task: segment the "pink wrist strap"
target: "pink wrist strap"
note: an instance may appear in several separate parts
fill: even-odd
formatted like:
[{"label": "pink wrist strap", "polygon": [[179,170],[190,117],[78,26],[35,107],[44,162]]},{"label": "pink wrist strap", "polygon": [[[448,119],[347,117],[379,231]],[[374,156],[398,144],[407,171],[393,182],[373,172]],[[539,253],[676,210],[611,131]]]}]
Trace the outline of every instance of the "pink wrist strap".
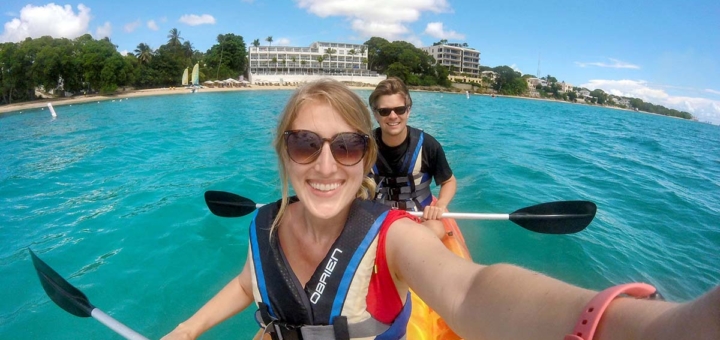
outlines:
[{"label": "pink wrist strap", "polygon": [[572,333],[565,336],[563,340],[592,340],[598,325],[602,317],[604,312],[613,300],[620,294],[626,294],[638,298],[644,298],[656,293],[656,289],[651,285],[643,283],[629,283],[608,288],[597,294],[585,307]]}]

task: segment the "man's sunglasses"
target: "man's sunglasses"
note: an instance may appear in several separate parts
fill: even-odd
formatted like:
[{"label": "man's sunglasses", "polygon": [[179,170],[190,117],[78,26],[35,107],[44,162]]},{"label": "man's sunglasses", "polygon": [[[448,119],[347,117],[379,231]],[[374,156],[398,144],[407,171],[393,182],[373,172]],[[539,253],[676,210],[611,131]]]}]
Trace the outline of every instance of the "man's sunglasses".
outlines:
[{"label": "man's sunglasses", "polygon": [[334,159],[339,163],[346,166],[351,166],[360,162],[366,154],[369,140],[369,136],[365,134],[350,132],[345,132],[337,134],[331,138],[323,138],[311,131],[303,130],[290,130],[284,132],[284,136],[288,155],[292,161],[301,164],[308,164],[316,160],[320,155],[325,142],[329,143],[331,153]]},{"label": "man's sunglasses", "polygon": [[375,108],[375,112],[376,112],[381,116],[385,117],[390,115],[391,112],[395,112],[398,115],[402,115],[406,113],[409,108],[410,110],[410,106],[397,106],[399,107],[389,108]]}]

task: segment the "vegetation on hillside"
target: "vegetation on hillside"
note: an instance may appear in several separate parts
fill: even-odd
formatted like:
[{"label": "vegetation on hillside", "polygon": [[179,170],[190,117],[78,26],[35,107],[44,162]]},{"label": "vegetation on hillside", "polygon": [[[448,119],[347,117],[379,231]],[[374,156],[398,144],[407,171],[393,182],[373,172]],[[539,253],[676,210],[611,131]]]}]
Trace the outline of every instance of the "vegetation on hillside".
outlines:
[{"label": "vegetation on hillside", "polygon": [[448,77],[449,70],[441,65],[435,65],[435,60],[425,52],[411,44],[404,41],[398,41],[390,42],[385,39],[377,37],[374,37],[365,42],[368,53],[368,68],[382,74],[398,77],[411,86],[433,86],[438,85],[446,87],[451,86]]}]

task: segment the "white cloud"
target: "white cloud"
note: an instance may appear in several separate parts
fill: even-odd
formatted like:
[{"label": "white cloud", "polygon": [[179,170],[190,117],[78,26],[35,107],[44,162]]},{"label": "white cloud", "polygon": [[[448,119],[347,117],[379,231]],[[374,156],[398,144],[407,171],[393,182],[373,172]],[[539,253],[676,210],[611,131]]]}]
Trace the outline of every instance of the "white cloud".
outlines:
[{"label": "white cloud", "polygon": [[299,8],[305,9],[309,12],[322,18],[334,16],[343,17],[350,21],[352,29],[365,39],[374,36],[381,37],[391,41],[405,39],[405,35],[411,34],[407,25],[418,20],[423,12],[443,13],[452,11],[447,0],[428,0],[416,1],[404,0],[400,1],[394,0],[377,0],[359,1],[337,0],[295,0]]},{"label": "white cloud", "polygon": [[199,16],[194,14],[184,15],[178,20],[182,23],[189,24],[187,25],[194,26],[206,24],[215,24],[216,22],[214,17],[208,14],[203,14]]},{"label": "white cloud", "polygon": [[522,75],[523,73],[516,64],[511,64],[513,65],[508,66],[515,71],[520,73]]},{"label": "white cloud", "polygon": [[402,35],[410,32],[406,26],[399,23],[386,23],[374,21],[367,21],[360,19],[354,19],[351,26],[353,30],[359,33],[364,37],[382,37],[391,41],[399,40]]},{"label": "white cloud", "polygon": [[167,17],[161,17],[160,20],[161,23],[163,23],[167,22]]},{"label": "white cloud", "polygon": [[70,5],[61,6],[51,3],[44,6],[38,6],[28,5],[22,8],[20,14],[20,18],[14,18],[10,21],[4,24],[4,30],[0,37],[0,42],[18,42],[23,40],[28,37],[35,38],[43,36],[51,36],[55,38],[75,38],[87,33],[90,20],[90,8],[82,4],[77,5],[78,12],[76,14]]},{"label": "white cloud", "polygon": [[105,22],[102,26],[98,26],[96,29],[95,39],[101,39],[106,37],[110,37],[112,33],[112,28],[110,22]]},{"label": "white cloud", "polygon": [[417,47],[421,47],[424,46],[423,43],[419,37],[415,35],[408,35],[404,37],[403,40]]},{"label": "white cloud", "polygon": [[122,56],[127,56],[129,52],[127,50],[123,50],[119,52]]},{"label": "white cloud", "polygon": [[280,46],[290,46],[290,40],[287,38],[279,38],[278,40],[274,41],[275,45]]},{"label": "white cloud", "polygon": [[137,29],[141,24],[141,22],[139,19],[135,21],[124,25],[124,31],[130,33]]},{"label": "white cloud", "polygon": [[640,69],[640,66],[618,60],[619,59],[608,58],[613,63],[597,62],[575,62],[575,64],[581,67],[593,66],[609,68],[630,69]]},{"label": "white cloud", "polygon": [[705,93],[706,92],[714,94],[720,95],[720,91],[715,90],[711,89],[705,89]]},{"label": "white cloud", "polygon": [[619,96],[638,98],[646,102],[664,106],[668,108],[689,112],[700,121],[709,122],[713,124],[720,125],[720,100],[714,100],[700,97],[678,96],[671,95],[661,89],[651,87],[646,81],[640,80],[590,80],[590,82],[580,86],[593,90],[596,89],[601,89],[607,93]]},{"label": "white cloud", "polygon": [[433,22],[427,24],[426,28],[424,33],[429,35],[435,38],[441,39],[445,39],[464,40],[465,36],[454,31],[445,31],[442,22]]},{"label": "white cloud", "polygon": [[149,20],[147,23],[147,27],[152,30],[155,31],[157,31],[159,28],[157,24],[154,20]]}]

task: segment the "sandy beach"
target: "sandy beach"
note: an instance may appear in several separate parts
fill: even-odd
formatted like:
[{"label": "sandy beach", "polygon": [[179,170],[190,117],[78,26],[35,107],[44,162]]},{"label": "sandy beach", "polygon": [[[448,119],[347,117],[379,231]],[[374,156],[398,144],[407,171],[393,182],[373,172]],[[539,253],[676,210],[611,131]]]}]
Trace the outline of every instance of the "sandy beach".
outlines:
[{"label": "sandy beach", "polygon": [[[190,90],[185,88],[156,88],[151,89],[119,91],[111,95],[90,95],[65,98],[39,99],[34,101],[0,106],[0,114],[11,112],[28,110],[47,107],[47,103],[52,103],[54,107],[58,106],[109,100],[117,100],[129,98],[149,96],[174,95],[184,95],[191,94]],[[198,90],[201,92],[221,92],[244,91],[285,90],[293,90],[298,86],[262,86],[254,85],[250,87],[241,87],[217,88],[205,87]],[[581,102],[574,103],[566,101],[549,98],[539,98],[516,96],[496,95],[500,97],[535,100],[556,102],[570,104],[596,106]],[[353,89],[368,89],[372,90],[374,86],[368,85],[363,86],[349,86]],[[599,106],[607,108],[628,111],[635,111],[628,109],[610,106]],[[452,93],[464,94],[463,92],[453,91],[446,91]],[[484,94],[474,93],[474,95],[490,96],[490,94]],[[415,89],[410,88],[411,91],[425,91],[427,90]]]},{"label": "sandy beach", "polygon": [[[47,107],[47,103],[52,103],[53,107],[75,104],[99,101],[112,100],[148,96],[173,95],[184,95],[191,94],[190,90],[185,88],[158,88],[154,89],[119,91],[112,95],[94,95],[78,96],[67,98],[40,99],[32,101],[0,106],[0,114],[5,113]],[[291,90],[297,88],[297,86],[254,86],[248,87],[212,88],[208,87],[202,88],[198,92],[220,92],[243,91],[280,90]],[[374,87],[368,87],[350,86],[354,89],[371,89]]]}]

